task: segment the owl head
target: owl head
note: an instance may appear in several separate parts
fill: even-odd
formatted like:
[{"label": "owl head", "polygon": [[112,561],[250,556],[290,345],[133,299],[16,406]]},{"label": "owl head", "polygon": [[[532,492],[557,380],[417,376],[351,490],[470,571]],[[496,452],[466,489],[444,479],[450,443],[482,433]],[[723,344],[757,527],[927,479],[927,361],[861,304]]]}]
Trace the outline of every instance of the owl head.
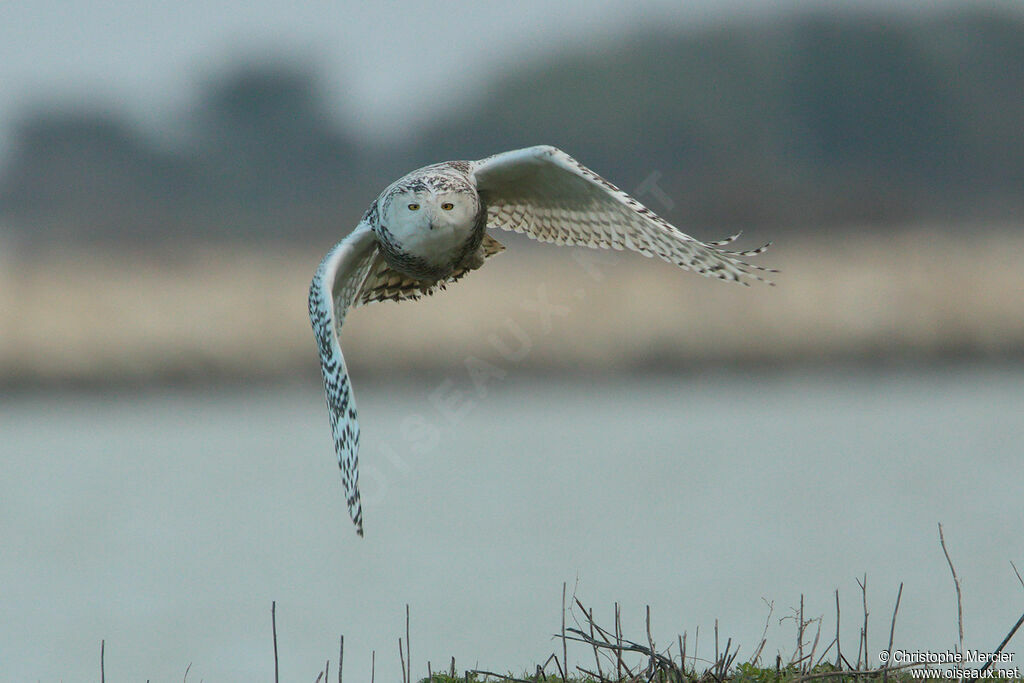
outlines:
[{"label": "owl head", "polygon": [[403,242],[411,239],[415,241],[432,233],[436,236],[443,234],[462,235],[473,229],[480,206],[479,198],[474,188],[465,182],[453,182],[443,175],[433,179],[419,177],[396,183],[384,193],[381,218],[383,223],[396,238]]}]

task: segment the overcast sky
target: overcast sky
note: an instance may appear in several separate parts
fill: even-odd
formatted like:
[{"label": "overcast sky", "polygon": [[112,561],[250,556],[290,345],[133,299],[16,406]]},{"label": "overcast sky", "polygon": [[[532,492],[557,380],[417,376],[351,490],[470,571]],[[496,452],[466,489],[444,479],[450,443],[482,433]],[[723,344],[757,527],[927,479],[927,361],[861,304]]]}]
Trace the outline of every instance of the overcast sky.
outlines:
[{"label": "overcast sky", "polygon": [[[646,26],[683,27],[752,12],[762,15],[779,14],[798,5],[858,6],[866,2],[789,0],[645,0],[628,3],[599,0],[519,0],[495,3],[436,0],[429,2],[347,2],[343,0],[55,0],[0,0],[0,154],[8,141],[11,119],[38,102],[101,103],[152,128],[173,124],[174,117],[194,101],[201,83],[245,59],[291,55],[317,65],[333,108],[367,134],[391,134],[443,110],[448,103],[468,97],[489,69],[563,46],[599,45],[602,38]],[[919,3],[900,0],[873,0],[870,5],[905,8]]]}]

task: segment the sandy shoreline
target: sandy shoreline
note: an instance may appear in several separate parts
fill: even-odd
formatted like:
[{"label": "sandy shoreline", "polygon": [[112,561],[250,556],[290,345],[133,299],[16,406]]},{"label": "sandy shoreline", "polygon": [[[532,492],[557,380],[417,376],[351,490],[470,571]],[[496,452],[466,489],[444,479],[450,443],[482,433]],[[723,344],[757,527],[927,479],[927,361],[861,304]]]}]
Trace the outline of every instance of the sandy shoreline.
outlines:
[{"label": "sandy shoreline", "polygon": [[[342,340],[349,364],[365,372],[424,372],[479,361],[531,369],[580,371],[692,365],[708,362],[783,363],[873,357],[1019,357],[1024,349],[1024,235],[993,231],[958,240],[951,232],[918,232],[885,239],[869,233],[842,241],[777,243],[760,262],[781,269],[776,286],[739,287],[692,276],[661,262],[633,254],[532,247],[513,240],[509,250],[441,295],[418,302],[373,304],[350,313]],[[316,373],[316,359],[305,308],[306,288],[323,249],[243,250],[220,247],[199,247],[174,253],[71,251],[19,259],[0,255],[0,384],[96,383],[218,378],[267,379]]]}]

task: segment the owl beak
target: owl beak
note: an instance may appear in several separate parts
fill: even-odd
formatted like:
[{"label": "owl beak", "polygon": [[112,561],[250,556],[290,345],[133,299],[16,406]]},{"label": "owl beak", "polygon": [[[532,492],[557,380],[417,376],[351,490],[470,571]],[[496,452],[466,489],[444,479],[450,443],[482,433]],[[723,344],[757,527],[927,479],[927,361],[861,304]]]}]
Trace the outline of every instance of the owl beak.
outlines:
[{"label": "owl beak", "polygon": [[429,230],[431,230],[431,232],[434,228],[433,222],[432,221],[428,223]]}]

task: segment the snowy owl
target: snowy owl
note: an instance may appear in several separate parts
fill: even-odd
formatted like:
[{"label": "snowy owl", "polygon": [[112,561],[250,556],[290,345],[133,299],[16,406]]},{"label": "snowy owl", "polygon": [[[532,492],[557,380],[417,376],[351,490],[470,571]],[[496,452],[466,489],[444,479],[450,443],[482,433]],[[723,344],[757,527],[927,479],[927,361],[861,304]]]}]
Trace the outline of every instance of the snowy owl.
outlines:
[{"label": "snowy owl", "polygon": [[552,146],[537,146],[498,154],[478,161],[448,161],[415,170],[387,187],[371,205],[353,232],[330,250],[320,264],[311,282],[308,307],[319,352],[330,421],[349,512],[360,537],[363,525],[358,478],[359,429],[355,401],[338,338],[348,308],[380,300],[416,299],[459,279],[505,248],[486,232],[489,227],[519,232],[542,242],[598,248],[627,249],[654,256],[706,276],[747,284],[746,279],[765,280],[756,273],[774,271],[745,263],[741,258],[761,254],[769,245],[743,252],[724,249],[735,237],[705,244],[681,232],[622,190]]}]

